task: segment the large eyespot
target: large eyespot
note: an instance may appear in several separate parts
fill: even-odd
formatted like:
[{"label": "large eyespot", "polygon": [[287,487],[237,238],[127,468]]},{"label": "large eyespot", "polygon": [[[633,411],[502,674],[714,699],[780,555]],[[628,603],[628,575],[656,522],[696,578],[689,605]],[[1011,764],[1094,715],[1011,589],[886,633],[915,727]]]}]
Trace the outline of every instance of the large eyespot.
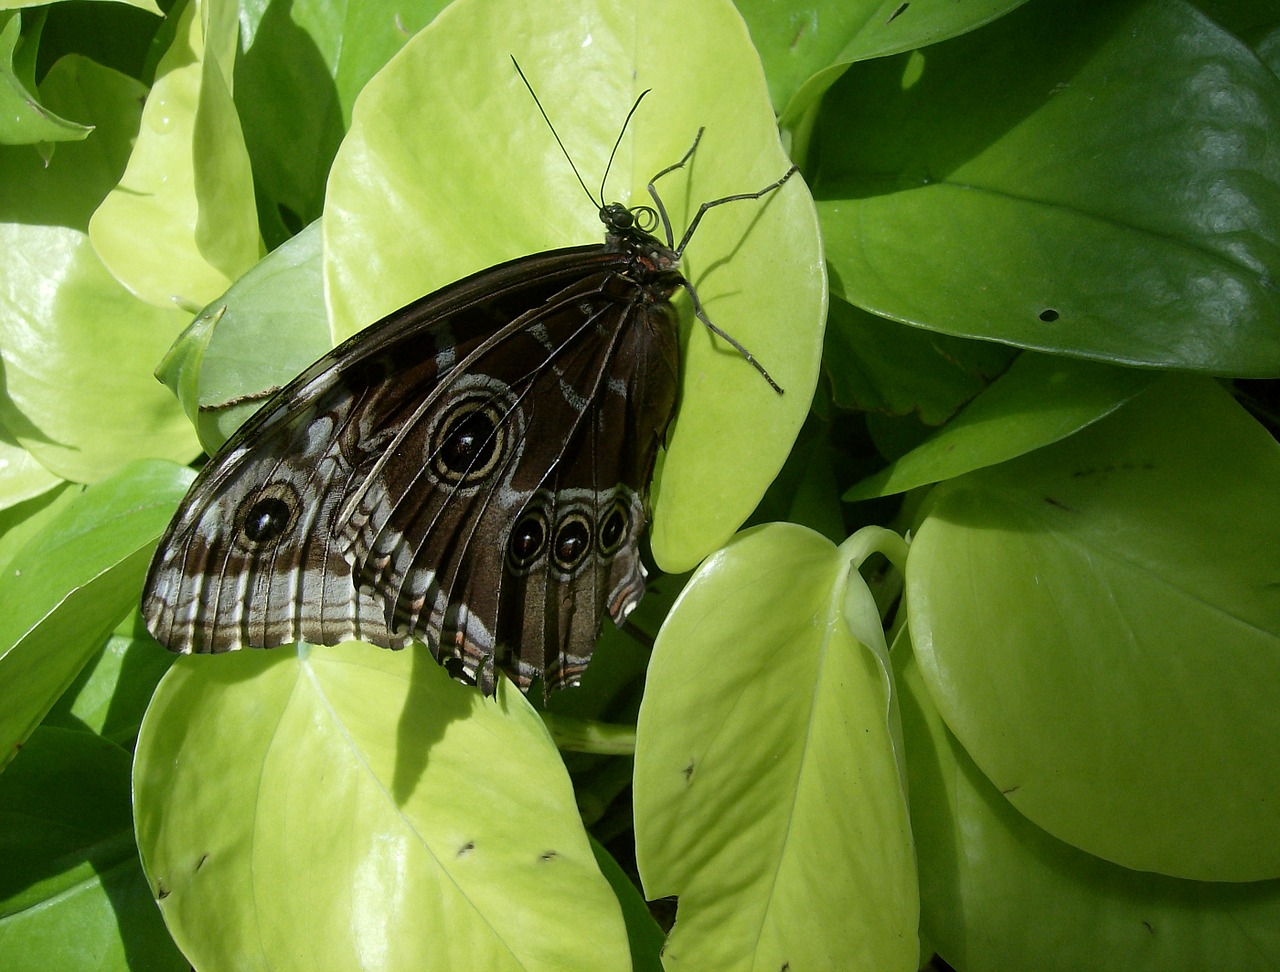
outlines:
[{"label": "large eyespot", "polygon": [[427,469],[433,478],[456,488],[477,488],[483,481],[509,467],[514,453],[520,450],[524,424],[517,400],[507,385],[489,376],[477,374],[464,376],[452,384],[428,426],[425,439]]},{"label": "large eyespot", "polygon": [[274,541],[290,529],[297,517],[300,503],[298,495],[288,483],[281,482],[268,485],[252,494],[241,503],[236,519],[238,525],[237,539],[246,546],[255,547]]},{"label": "large eyespot", "polygon": [[430,455],[434,470],[441,480],[461,484],[473,483],[488,476],[502,458],[506,448],[507,432],[502,423],[503,415],[489,400],[478,398],[465,398],[452,404],[449,411],[435,427],[430,443]]},{"label": "large eyespot", "polygon": [[624,498],[618,495],[610,504],[599,527],[598,539],[601,555],[607,558],[616,553],[629,533],[630,517],[630,509]]},{"label": "large eyespot", "polygon": [[553,558],[557,568],[566,573],[573,573],[591,551],[592,536],[591,525],[586,516],[579,511],[571,510],[557,523],[552,551]]},{"label": "large eyespot", "polygon": [[510,567],[517,575],[525,573],[545,552],[548,532],[545,514],[540,508],[529,508],[517,522],[510,533],[507,545],[507,560]]}]

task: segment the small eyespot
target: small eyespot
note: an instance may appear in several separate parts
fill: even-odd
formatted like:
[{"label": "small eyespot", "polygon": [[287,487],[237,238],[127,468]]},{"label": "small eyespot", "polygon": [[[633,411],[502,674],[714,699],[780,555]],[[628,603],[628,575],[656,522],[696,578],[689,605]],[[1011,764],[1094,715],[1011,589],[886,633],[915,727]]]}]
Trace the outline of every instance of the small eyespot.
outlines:
[{"label": "small eyespot", "polygon": [[576,569],[590,552],[591,542],[591,527],[585,516],[578,512],[574,511],[569,513],[557,524],[553,549],[554,560],[557,568],[567,573]]},{"label": "small eyespot", "polygon": [[623,498],[619,497],[614,499],[606,514],[599,528],[599,541],[601,554],[606,557],[612,556],[618,550],[628,533],[629,521],[629,510]]},{"label": "small eyespot", "polygon": [[238,516],[238,538],[251,548],[274,541],[287,532],[295,521],[300,504],[297,494],[289,484],[281,482],[268,485],[247,497],[241,504],[241,512]]},{"label": "small eyespot", "polygon": [[254,543],[261,543],[274,539],[286,530],[291,514],[289,506],[281,499],[274,497],[269,497],[254,504],[246,514],[243,530],[245,536]]},{"label": "small eyespot", "polygon": [[511,531],[507,547],[507,558],[509,566],[517,573],[525,572],[540,558],[545,551],[547,539],[547,525],[545,515],[542,510],[537,508],[528,510]]},{"label": "small eyespot", "polygon": [[1039,320],[1046,323],[1051,323],[1055,322],[1059,319],[1060,315],[1058,311],[1051,308],[1047,308],[1038,315]]}]

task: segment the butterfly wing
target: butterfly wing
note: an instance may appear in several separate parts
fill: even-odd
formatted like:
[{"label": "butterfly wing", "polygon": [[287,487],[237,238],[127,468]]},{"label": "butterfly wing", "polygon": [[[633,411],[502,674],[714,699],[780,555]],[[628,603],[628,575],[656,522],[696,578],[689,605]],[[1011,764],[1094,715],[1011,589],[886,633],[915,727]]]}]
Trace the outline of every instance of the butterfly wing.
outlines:
[{"label": "butterfly wing", "polygon": [[500,667],[524,687],[541,672],[548,687],[575,682],[591,654],[604,612],[621,621],[644,593],[637,543],[645,525],[644,491],[675,403],[678,361],[673,312],[668,302],[608,271],[585,277],[469,355],[460,376],[424,405],[364,477],[347,519],[356,527],[346,554],[361,582],[380,592],[387,603],[389,629],[426,633],[438,644],[442,659],[455,658],[462,675],[489,690]]},{"label": "butterfly wing", "polygon": [[[557,682],[572,681],[591,652],[602,607],[619,619],[644,590],[635,546],[643,526],[643,491],[674,403],[678,357],[669,303],[620,276],[620,256],[599,245],[543,253],[481,272],[410,305],[362,332],[299,375],[250,420],[201,471],[156,551],[144,593],[143,614],[157,639],[177,651],[218,651],[299,641],[328,644],[354,637],[395,648],[421,638],[443,659],[458,657],[463,673],[491,691],[495,664],[509,669],[523,685],[546,668]],[[539,559],[535,525],[560,526],[571,507],[594,525],[595,555],[580,562],[557,561],[549,542],[558,538],[576,557],[580,528],[547,534]],[[521,556],[507,554],[515,531]]]}]

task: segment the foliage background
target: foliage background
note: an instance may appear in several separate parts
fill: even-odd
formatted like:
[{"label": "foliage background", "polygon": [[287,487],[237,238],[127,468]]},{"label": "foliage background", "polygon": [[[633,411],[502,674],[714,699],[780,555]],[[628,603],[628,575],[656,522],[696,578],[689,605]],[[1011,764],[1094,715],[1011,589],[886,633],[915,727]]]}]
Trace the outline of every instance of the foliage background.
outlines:
[{"label": "foliage background", "polygon": [[[1279,374],[1280,22],[1270,2],[1168,0],[858,3],[539,4],[484,0],[415,4],[193,0],[160,9],[139,3],[0,4],[0,565],[0,963],[6,968],[667,968],[914,969],[933,959],[959,969],[1269,969],[1280,965],[1280,595],[1276,383]],[[188,464],[242,421],[258,399],[368,319],[500,258],[595,239],[594,217],[507,64],[519,56],[590,183],[638,89],[655,88],[610,178],[609,195],[642,199],[644,181],[708,126],[692,176],[671,186],[677,223],[701,200],[767,183],[794,158],[806,182],[701,230],[687,266],[714,319],[758,353],[788,388],[781,401],[687,321],[681,415],[655,493],[654,553],[662,575],[625,632],[606,631],[583,688],[540,705],[505,686],[494,702],[448,680],[425,654],[346,646],[172,661],[141,628],[135,606],[151,550],[192,476]]]}]

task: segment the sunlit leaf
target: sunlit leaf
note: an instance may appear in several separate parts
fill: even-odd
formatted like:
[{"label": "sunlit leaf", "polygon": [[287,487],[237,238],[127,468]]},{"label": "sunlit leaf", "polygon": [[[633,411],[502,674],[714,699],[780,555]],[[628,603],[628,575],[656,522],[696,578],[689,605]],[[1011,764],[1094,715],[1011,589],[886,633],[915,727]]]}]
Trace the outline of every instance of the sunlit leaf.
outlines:
[{"label": "sunlit leaf", "polygon": [[1023,817],[979,770],[945,726],[923,684],[905,638],[894,650],[908,758],[912,822],[921,872],[922,928],[943,958],[965,972],[1004,972],[1013,968],[1115,969],[1127,972],[1198,972],[1212,967],[1243,972],[1267,972],[1280,964],[1280,881],[1233,883],[1188,881],[1120,867],[1058,841]]},{"label": "sunlit leaf", "polygon": [[663,953],[665,968],[713,969],[846,968],[884,971],[917,969],[917,888],[883,634],[871,596],[847,553],[812,531],[790,524],[774,524],[746,531],[704,563],[679,598],[656,643],[637,729],[635,812],[637,860],[648,898],[679,895],[677,920]]},{"label": "sunlit leaf", "polygon": [[30,145],[35,143],[80,140],[86,138],[92,127],[61,117],[46,106],[34,95],[30,77],[25,77],[15,53],[20,39],[21,19],[17,13],[0,9],[0,144],[15,145]]},{"label": "sunlit leaf", "polygon": [[923,679],[947,724],[992,782],[1024,815],[1063,841],[1128,867],[1205,880],[1247,881],[1280,876],[1280,801],[1275,800],[1276,753],[1280,751],[1280,708],[1274,702],[1280,675],[1280,585],[1276,584],[1276,551],[1280,549],[1280,447],[1211,380],[1166,378],[1114,414],[1060,443],[938,487],[924,509],[908,559],[906,603]]},{"label": "sunlit leaf", "polygon": [[153,377],[152,371],[186,318],[181,312],[147,305],[123,289],[101,264],[84,232],[55,226],[0,224],[0,246],[8,255],[0,264],[0,289],[13,296],[0,306],[0,355],[3,359],[5,395],[0,396],[0,418],[18,443],[51,472],[74,481],[95,482],[135,458],[165,457],[184,462],[198,451],[192,430],[174,399]]},{"label": "sunlit leaf", "polygon": [[191,477],[189,470],[159,461],[133,464],[75,498],[44,524],[9,562],[0,581],[0,602],[7,606],[0,617],[0,767],[9,760],[125,614],[135,606],[154,544]]},{"label": "sunlit leaf", "polygon": [[218,296],[258,259],[260,249],[250,165],[230,92],[237,33],[234,4],[218,0],[191,0],[183,9],[172,46],[158,64],[156,80],[144,106],[140,131],[124,176],[93,216],[89,231],[99,256],[119,281],[146,302],[165,308],[180,307],[192,313]]},{"label": "sunlit leaf", "polygon": [[181,658],[161,683],[142,727],[134,770],[135,815],[144,864],[172,935],[196,968],[255,969],[301,967],[316,971],[361,969],[628,969],[628,947],[618,900],[597,867],[575,807],[572,787],[546,730],[523,696],[505,681],[494,700],[452,680],[422,647],[398,653],[350,642],[341,646]]},{"label": "sunlit leaf", "polygon": [[[728,2],[616,4],[576,0],[496,18],[488,3],[456,2],[411,42],[363,91],[333,169],[324,221],[327,287],[337,332],[345,335],[443,284],[490,265],[549,248],[602,240],[596,207],[587,199],[510,62],[518,58],[589,186],[598,184],[622,122],[641,90],[654,89],[632,120],[604,187],[606,197],[633,205],[652,203],[644,186],[657,171],[681,159],[701,125],[707,128],[691,166],[662,180],[660,190],[679,233],[701,201],[762,188],[787,171],[759,65],[738,15]],[[681,407],[654,498],[653,550],[664,569],[686,570],[729,537],[748,515],[783,462],[803,419],[817,378],[825,294],[822,258],[811,201],[799,178],[764,200],[720,207],[701,223],[684,266],[712,320],[750,349],[788,392],[780,398],[738,354],[695,324],[686,341]],[[499,132],[503,151],[491,150]]]}]

